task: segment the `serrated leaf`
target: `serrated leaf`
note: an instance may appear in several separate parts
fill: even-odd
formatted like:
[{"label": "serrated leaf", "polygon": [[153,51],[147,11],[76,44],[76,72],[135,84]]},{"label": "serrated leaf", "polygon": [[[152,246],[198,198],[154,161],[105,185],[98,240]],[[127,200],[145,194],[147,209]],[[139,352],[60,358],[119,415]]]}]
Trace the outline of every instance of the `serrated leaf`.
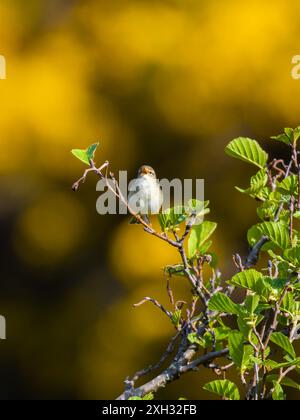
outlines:
[{"label": "serrated leaf", "polygon": [[282,223],[270,222],[264,222],[257,225],[256,226],[260,231],[263,235],[267,236],[270,240],[272,242],[277,246],[282,249],[285,249],[290,247],[290,243],[289,234],[287,227],[283,224]]},{"label": "serrated leaf", "polygon": [[279,141],[288,145],[290,144],[290,141],[288,136],[284,133],[285,134],[281,134],[276,136],[271,136],[271,139],[278,141]]},{"label": "serrated leaf", "polygon": [[161,213],[158,214],[158,220],[162,231],[166,231],[174,228],[186,220],[187,216],[184,206],[175,206],[165,210]]},{"label": "serrated leaf", "polygon": [[240,400],[240,397],[238,389],[236,385],[232,382],[228,380],[214,380],[204,385],[203,388],[204,389],[208,391],[216,394],[229,400]]},{"label": "serrated leaf", "polygon": [[268,371],[292,366],[296,365],[295,366],[299,364],[300,360],[299,358],[289,361],[280,363],[270,359],[266,360],[263,362],[260,363],[266,367]]},{"label": "serrated leaf", "polygon": [[291,314],[294,312],[295,307],[295,303],[296,303],[293,297],[293,293],[292,292],[288,292],[284,297],[284,298],[281,305],[281,310]]},{"label": "serrated leaf", "polygon": [[275,400],[285,400],[285,395],[282,388],[280,384],[276,383],[275,382],[274,387],[272,394],[272,399]]},{"label": "serrated leaf", "polygon": [[230,357],[231,357],[237,367],[241,367],[243,355],[243,347],[245,339],[244,338],[243,334],[237,331],[233,331],[229,336],[228,341],[228,345]]},{"label": "serrated leaf", "polygon": [[94,143],[86,149],[72,149],[71,152],[73,155],[81,161],[89,166],[90,164],[90,159],[91,161],[94,157],[94,154],[99,144],[100,143]]},{"label": "serrated leaf", "polygon": [[266,201],[262,203],[260,207],[257,208],[257,213],[259,217],[262,221],[268,221],[274,219],[276,210],[277,210],[278,206],[278,204],[270,201],[268,200],[266,200]]},{"label": "serrated leaf", "polygon": [[266,164],[268,158],[268,154],[263,150],[256,140],[249,139],[249,138],[240,137],[233,140],[226,146],[225,151],[228,155],[255,165],[262,169]]},{"label": "serrated leaf", "polygon": [[147,394],[142,397],[142,400],[153,400],[154,398],[154,394],[151,392]]},{"label": "serrated leaf", "polygon": [[203,247],[205,243],[213,233],[217,227],[216,223],[208,221],[204,221],[202,224],[196,225],[192,227],[188,242],[188,258],[194,258],[197,253],[201,255],[201,251],[203,253],[207,251],[207,247],[204,252],[203,251]]},{"label": "serrated leaf", "polygon": [[293,131],[293,142],[296,143],[300,137],[300,126],[296,127]]},{"label": "serrated leaf", "polygon": [[260,299],[259,295],[255,294],[250,294],[252,295],[247,296],[245,302],[245,306],[247,310],[250,314],[254,314],[254,313],[258,306]]},{"label": "serrated leaf", "polygon": [[[296,389],[300,391],[300,385],[293,380],[287,377],[285,377],[280,380],[280,384],[284,386],[287,386]],[[279,380],[280,376],[281,375],[275,374],[271,374],[273,375],[268,375],[266,379],[268,383],[269,382],[275,382]]]},{"label": "serrated leaf", "polygon": [[234,275],[231,280],[227,281],[227,283],[244,288],[246,288],[255,291],[257,290],[256,287],[258,280],[262,278],[263,277],[261,273],[254,269],[249,269],[242,271]]},{"label": "serrated leaf", "polygon": [[277,140],[289,145],[291,144],[295,145],[297,141],[300,137],[300,127],[296,127],[295,129],[290,128],[286,128],[284,129],[284,133],[280,134],[277,136],[272,136],[271,139]]},{"label": "serrated leaf", "polygon": [[206,341],[195,332],[191,332],[193,333],[189,333],[187,337],[189,342],[192,344],[196,344],[204,348],[206,347]]},{"label": "serrated leaf", "polygon": [[95,152],[98,146],[99,146],[99,142],[95,143],[89,146],[86,151],[87,156],[89,160],[92,160],[94,157]]},{"label": "serrated leaf", "polygon": [[231,328],[223,326],[219,326],[221,327],[215,327],[214,330],[215,340],[218,341],[222,341],[228,338],[228,337],[231,332]]},{"label": "serrated leaf", "polygon": [[277,183],[277,189],[280,193],[285,194],[294,195],[292,194],[297,194],[298,190],[298,179],[296,175],[290,175],[280,182]]},{"label": "serrated leaf", "polygon": [[251,177],[250,182],[250,187],[246,189],[238,188],[240,187],[235,187],[238,191],[244,193],[244,194],[248,194],[252,197],[259,197],[262,190],[265,186],[267,182],[268,179],[267,174],[265,169],[260,169],[255,175]]},{"label": "serrated leaf", "polygon": [[182,311],[180,309],[176,309],[172,314],[172,322],[176,328],[177,327],[180,325],[181,319],[181,315]]},{"label": "serrated leaf", "polygon": [[164,272],[170,276],[174,275],[175,276],[185,276],[184,268],[183,264],[176,264],[174,265],[168,265],[165,267],[164,268]]},{"label": "serrated leaf", "polygon": [[294,348],[292,344],[286,336],[280,332],[275,332],[271,335],[270,339],[272,342],[276,344],[280,347],[294,359],[296,358],[296,354]]},{"label": "serrated leaf", "polygon": [[241,369],[241,372],[245,372],[247,369],[251,368],[253,364],[251,358],[253,356],[254,352],[254,350],[252,346],[250,345],[244,345],[243,348],[243,354],[242,361],[240,369]]},{"label": "serrated leaf", "polygon": [[237,331],[232,331],[228,339],[228,343],[229,353],[231,358],[236,366],[240,368],[241,372],[244,372],[249,366],[252,363],[251,358],[253,355],[253,348],[248,345],[244,345],[245,340],[244,336],[241,332]]},{"label": "serrated leaf", "polygon": [[248,229],[247,235],[247,239],[250,246],[252,247],[260,240],[262,236],[261,232],[258,228],[258,225],[255,225]]},{"label": "serrated leaf", "polygon": [[186,205],[185,211],[187,215],[187,223],[192,216],[193,216],[193,225],[197,225],[203,222],[203,217],[210,212],[210,211],[209,207],[208,209],[209,201],[203,201],[205,202],[195,199],[191,199],[190,201],[189,199],[187,206]]},{"label": "serrated leaf", "polygon": [[283,257],[286,260],[297,268],[298,267],[300,267],[300,246],[298,245],[293,248],[289,248],[284,250]]},{"label": "serrated leaf", "polygon": [[75,157],[84,163],[88,165],[90,165],[89,159],[88,159],[87,155],[86,150],[76,149],[72,149],[71,152]]},{"label": "serrated leaf", "polygon": [[251,328],[247,323],[245,319],[245,317],[243,313],[242,315],[238,316],[237,321],[238,326],[239,330],[243,335],[245,340],[248,340],[249,334],[251,330]]},{"label": "serrated leaf", "polygon": [[240,315],[241,310],[240,306],[234,303],[228,296],[223,293],[219,292],[216,292],[210,299],[208,303],[208,308],[213,311],[224,312],[224,313]]}]

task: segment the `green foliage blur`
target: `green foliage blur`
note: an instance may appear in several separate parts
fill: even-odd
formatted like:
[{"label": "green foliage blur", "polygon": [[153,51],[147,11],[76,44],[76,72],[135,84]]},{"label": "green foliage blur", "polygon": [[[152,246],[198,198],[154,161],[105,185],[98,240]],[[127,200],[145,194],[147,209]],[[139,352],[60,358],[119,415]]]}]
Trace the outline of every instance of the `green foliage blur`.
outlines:
[{"label": "green foliage blur", "polygon": [[[82,163],[70,157],[69,149],[101,142],[96,159],[109,159],[114,171],[127,170],[133,178],[137,168],[144,163],[154,167],[159,178],[205,178],[205,198],[210,200],[211,218],[219,223],[214,244],[224,276],[233,274],[232,253],[247,253],[248,245],[244,238],[250,225],[256,222],[255,205],[235,191],[234,186],[246,185],[254,170],[234,163],[222,152],[229,140],[240,135],[267,140],[262,145],[270,154],[285,156],[285,144],[273,142],[271,151],[269,136],[281,132],[281,127],[299,126],[299,104],[300,82],[291,77],[292,57],[299,53],[300,3],[295,0],[280,1],[256,0],[251,2],[206,0],[117,0],[110,2],[102,0],[0,0],[0,54],[6,57],[8,79],[0,81],[0,124],[1,142],[0,165],[0,219],[1,227],[0,312],[7,320],[7,340],[0,342],[0,398],[113,398],[122,392],[124,377],[147,364],[155,362],[164,350],[172,329],[156,310],[146,305],[133,309],[132,304],[149,294],[167,303],[163,267],[176,259],[175,251],[136,227],[129,226],[126,216],[98,216],[95,209],[97,194],[94,182],[85,183],[77,195],[72,192],[71,185],[82,173]],[[160,392],[159,398],[207,398],[202,386],[212,379],[209,370],[201,369]],[[173,285],[174,293],[182,298],[187,293],[186,284],[179,281]]]}]

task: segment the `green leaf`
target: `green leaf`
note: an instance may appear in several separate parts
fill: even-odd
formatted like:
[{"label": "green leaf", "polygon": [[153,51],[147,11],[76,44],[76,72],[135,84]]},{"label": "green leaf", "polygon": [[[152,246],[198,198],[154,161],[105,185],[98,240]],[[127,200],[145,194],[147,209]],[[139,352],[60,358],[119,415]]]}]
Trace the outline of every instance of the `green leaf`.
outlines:
[{"label": "green leaf", "polygon": [[201,248],[213,233],[215,230],[217,226],[217,224],[213,222],[208,221],[204,221],[204,222],[198,225],[193,226],[191,230],[190,236],[188,242],[188,256],[190,259],[194,257],[197,253],[202,251],[203,254],[207,249],[203,252],[203,248],[201,251]]},{"label": "green leaf", "polygon": [[258,280],[262,278],[263,277],[261,273],[254,269],[248,269],[243,271],[242,271],[234,275],[231,280],[227,281],[229,284],[237,286],[255,291],[257,290],[256,287]]},{"label": "green leaf", "polygon": [[285,194],[294,195],[292,194],[297,194],[298,188],[298,179],[296,175],[289,175],[289,176],[280,182],[277,183],[277,189],[280,193]]},{"label": "green leaf", "polygon": [[248,295],[245,301],[245,306],[248,311],[250,314],[254,314],[254,313],[258,306],[260,299],[259,295],[255,294]]},{"label": "green leaf", "polygon": [[295,307],[295,303],[296,303],[293,297],[293,293],[289,292],[284,296],[284,297],[283,301],[281,305],[281,310],[291,314],[294,312]]},{"label": "green leaf", "polygon": [[292,366],[298,366],[300,361],[300,358],[298,358],[290,361],[279,363],[273,360],[269,359],[264,362],[261,362],[261,364],[265,366],[269,372],[271,370],[279,369]]},{"label": "green leaf", "polygon": [[276,383],[275,382],[274,387],[272,394],[272,399],[275,400],[285,400],[285,395],[282,388],[280,384]]},{"label": "green leaf", "polygon": [[99,142],[95,143],[89,146],[86,151],[87,156],[89,160],[92,160],[94,157],[95,152],[98,146],[99,146]]},{"label": "green leaf", "polygon": [[282,223],[270,222],[264,222],[257,225],[256,226],[260,231],[263,235],[267,236],[270,240],[271,241],[281,249],[285,249],[290,247],[290,243],[289,234],[287,227],[283,224]]},{"label": "green leaf", "polygon": [[300,247],[299,245],[293,248],[289,248],[284,250],[283,257],[296,268],[300,267]]},{"label": "green leaf", "polygon": [[195,216],[194,224],[199,224],[203,222],[203,217],[210,212],[210,211],[209,207],[208,209],[209,201],[203,201],[205,202],[196,199],[192,199],[188,201],[188,205],[186,206],[185,211],[188,217]]},{"label": "green leaf", "polygon": [[217,253],[212,252],[208,252],[207,255],[211,257],[211,259],[209,263],[209,264],[212,268],[216,269],[218,265],[218,258],[216,254]]},{"label": "green leaf", "polygon": [[238,389],[236,385],[232,382],[228,380],[214,380],[204,385],[203,388],[204,389],[208,391],[216,394],[229,400],[240,400],[240,397]]},{"label": "green leaf", "polygon": [[248,369],[252,367],[253,363],[251,357],[253,356],[254,352],[254,350],[252,346],[250,345],[244,345],[243,348],[243,354],[241,366],[240,368],[242,373],[246,371]]},{"label": "green leaf", "polygon": [[300,137],[300,126],[296,127],[293,131],[293,140],[294,144],[297,142]]},{"label": "green leaf", "polygon": [[296,127],[295,129],[290,128],[286,128],[284,129],[284,133],[277,136],[272,136],[271,139],[282,142],[289,145],[291,144],[295,145],[297,141],[300,137],[300,127]]},{"label": "green leaf", "polygon": [[258,225],[255,225],[250,228],[249,229],[247,233],[247,239],[250,246],[252,247],[260,240],[262,236],[261,232],[258,228]]},{"label": "green leaf", "polygon": [[240,137],[233,140],[226,146],[225,151],[227,154],[238,159],[251,163],[257,166],[261,169],[265,166],[268,158],[268,154],[260,147],[256,140],[249,139],[249,138]]},{"label": "green leaf", "polygon": [[285,335],[280,332],[275,332],[271,335],[270,339],[272,342],[276,344],[280,347],[293,358],[295,359],[296,358],[296,354],[293,346],[289,340]]},{"label": "green leaf", "polygon": [[174,275],[175,276],[185,276],[184,268],[183,264],[176,264],[174,265],[167,265],[164,269],[165,274],[167,274],[170,276]]},{"label": "green leaf", "polygon": [[278,204],[268,200],[264,202],[263,202],[260,207],[257,208],[257,213],[259,217],[262,221],[268,221],[274,219],[276,210],[277,210],[278,206]]},{"label": "green leaf", "polygon": [[216,342],[217,341],[222,341],[228,338],[228,337],[232,330],[231,329],[231,328],[225,326],[222,326],[214,328],[214,333]]},{"label": "green leaf", "polygon": [[234,314],[239,315],[241,311],[241,310],[240,306],[234,303],[228,296],[223,293],[219,292],[218,292],[213,295],[209,301],[208,306],[209,309],[213,311],[224,312],[230,314]]},{"label": "green leaf", "polygon": [[162,231],[165,232],[168,228],[168,215],[163,213],[164,212],[157,214],[158,221],[160,225]]},{"label": "green leaf", "polygon": [[279,141],[288,145],[290,144],[290,141],[287,135],[285,134],[279,134],[281,135],[273,136],[270,138],[277,141]]},{"label": "green leaf", "polygon": [[262,280],[261,281],[261,290],[258,289],[258,293],[265,297],[267,296],[269,301],[270,300],[277,300],[282,290],[286,283],[286,279],[284,278],[272,278],[268,276],[264,276]]},{"label": "green leaf", "polygon": [[[280,380],[280,384],[284,386],[290,387],[296,389],[300,391],[300,385],[293,380],[287,377],[284,377],[284,378]],[[266,382],[276,382],[279,380],[280,376],[281,375],[275,374],[271,374],[273,375],[268,375],[266,380],[268,381]]]},{"label": "green leaf", "polygon": [[236,367],[240,368],[241,372],[245,372],[252,364],[253,349],[251,345],[244,345],[245,340],[244,335],[240,332],[236,331],[232,331],[229,336],[228,341],[229,354],[234,363],[235,363]]},{"label": "green leaf", "polygon": [[153,400],[154,398],[154,394],[151,392],[147,394],[142,397],[142,400]]},{"label": "green leaf", "polygon": [[243,355],[243,347],[245,339],[244,338],[243,334],[237,331],[233,331],[229,336],[228,340],[228,344],[229,352],[230,356],[237,367],[241,367],[242,363]]},{"label": "green leaf", "polygon": [[88,159],[87,155],[86,150],[76,149],[71,150],[71,152],[73,155],[84,163],[88,165],[90,165],[89,159]]},{"label": "green leaf", "polygon": [[300,211],[298,210],[296,211],[295,212],[293,215],[295,217],[293,218],[300,219]]},{"label": "green leaf", "polygon": [[187,215],[185,212],[185,208],[182,206],[176,206],[167,209],[162,212],[163,213],[158,214],[158,219],[162,231],[166,231],[172,229],[173,229],[178,225],[185,221],[187,217]]},{"label": "green leaf", "polygon": [[267,183],[268,177],[265,169],[260,169],[255,175],[251,177],[250,182],[250,187],[246,189],[238,188],[240,187],[235,187],[238,191],[244,193],[244,194],[248,194],[252,197],[260,197],[260,193]]},{"label": "green leaf", "polygon": [[238,315],[237,322],[239,330],[243,335],[245,340],[248,340],[249,334],[251,330],[251,328],[247,322],[244,314],[241,314],[239,317]]},{"label": "green leaf", "polygon": [[81,149],[72,149],[71,152],[74,156],[89,166],[90,164],[90,159],[91,161],[94,157],[94,154],[99,144],[100,143],[94,143],[86,149],[85,150]]},{"label": "green leaf", "polygon": [[206,341],[195,332],[191,332],[193,333],[189,333],[187,337],[189,342],[192,344],[196,344],[204,348],[206,347]]},{"label": "green leaf", "polygon": [[180,309],[176,309],[172,314],[172,323],[173,323],[175,327],[179,327],[181,320],[181,315],[182,311]]}]

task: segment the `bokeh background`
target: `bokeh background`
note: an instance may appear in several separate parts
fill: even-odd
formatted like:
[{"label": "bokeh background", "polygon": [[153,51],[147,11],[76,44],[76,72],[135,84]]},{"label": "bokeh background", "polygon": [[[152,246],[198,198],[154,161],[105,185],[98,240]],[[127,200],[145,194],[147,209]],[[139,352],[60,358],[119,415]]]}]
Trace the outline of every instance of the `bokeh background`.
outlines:
[{"label": "bokeh background", "polygon": [[[168,246],[145,234],[136,226],[129,226],[125,216],[99,216],[96,212],[96,180],[93,176],[75,195],[70,186],[82,173],[83,165],[69,154],[72,147],[83,148],[98,140],[97,162],[109,159],[115,172],[126,169],[132,177],[142,163],[153,165],[159,177],[205,178],[205,197],[211,201],[211,219],[219,223],[214,245],[225,280],[234,270],[231,258],[233,252],[247,253],[245,234],[248,227],[256,221],[255,203],[234,190],[234,185],[245,186],[254,169],[224,156],[224,146],[233,138],[242,135],[258,139],[272,155],[285,154],[284,146],[272,145],[269,137],[282,131],[283,127],[300,125],[300,82],[291,78],[292,56],[300,53],[300,3],[296,0],[226,0],[113,0],[0,0],[0,52],[7,60],[7,80],[0,80],[0,221],[1,225],[0,312],[7,320],[7,340],[0,341],[0,399],[23,398],[115,398],[122,390],[125,377],[159,358],[173,332],[167,319],[149,304],[133,310],[132,305],[147,294],[167,304],[162,266],[179,261],[176,255]],[[201,387],[209,378],[210,372],[202,368],[199,372],[187,375],[158,394],[157,398],[207,398]],[[177,297],[185,296],[190,287],[178,278],[171,284]]]}]

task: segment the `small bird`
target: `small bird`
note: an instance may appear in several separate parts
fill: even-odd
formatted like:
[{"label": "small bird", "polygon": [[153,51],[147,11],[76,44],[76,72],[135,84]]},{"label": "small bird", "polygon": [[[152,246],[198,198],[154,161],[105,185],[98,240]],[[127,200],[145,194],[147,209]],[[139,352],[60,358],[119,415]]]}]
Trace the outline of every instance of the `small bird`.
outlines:
[{"label": "small bird", "polygon": [[[147,224],[150,224],[147,214],[155,214],[159,213],[163,200],[162,192],[160,187],[154,170],[151,166],[143,165],[138,169],[137,178],[131,181],[129,185],[129,189],[128,202],[130,208],[136,213],[140,215]],[[130,222],[131,224],[138,223],[136,219],[132,218]]]}]

